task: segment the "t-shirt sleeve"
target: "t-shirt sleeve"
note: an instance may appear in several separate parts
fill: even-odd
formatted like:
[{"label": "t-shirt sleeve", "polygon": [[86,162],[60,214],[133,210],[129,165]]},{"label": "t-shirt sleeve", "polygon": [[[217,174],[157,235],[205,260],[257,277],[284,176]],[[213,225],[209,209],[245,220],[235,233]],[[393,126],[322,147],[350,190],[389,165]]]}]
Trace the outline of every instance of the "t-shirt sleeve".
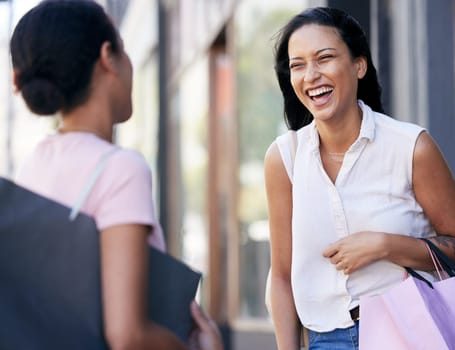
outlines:
[{"label": "t-shirt sleeve", "polygon": [[153,202],[152,183],[152,177],[150,169],[144,158],[139,154],[133,151],[125,150],[121,150],[112,156],[99,180],[98,193],[98,204],[95,209],[95,218],[99,229],[101,230],[110,226],[124,224],[140,224],[149,225],[153,227],[159,226],[156,216]]}]

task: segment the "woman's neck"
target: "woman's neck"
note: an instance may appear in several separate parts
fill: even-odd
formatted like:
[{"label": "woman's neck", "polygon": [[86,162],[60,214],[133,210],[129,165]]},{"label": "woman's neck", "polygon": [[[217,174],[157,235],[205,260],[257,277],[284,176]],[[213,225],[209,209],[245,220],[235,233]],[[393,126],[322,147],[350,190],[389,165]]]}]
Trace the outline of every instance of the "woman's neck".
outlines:
[{"label": "woman's neck", "polygon": [[359,106],[355,106],[358,107],[350,113],[346,114],[343,118],[339,118],[335,120],[327,121],[323,121],[317,120],[316,123],[319,135],[320,143],[320,149],[331,153],[344,154],[355,141],[358,138],[360,131],[362,119],[362,112]]},{"label": "woman's neck", "polygon": [[84,108],[80,107],[69,113],[61,115],[59,119],[58,131],[59,133],[82,132],[92,133],[105,140],[112,143],[113,137],[113,125],[109,118],[100,111],[91,111]]}]

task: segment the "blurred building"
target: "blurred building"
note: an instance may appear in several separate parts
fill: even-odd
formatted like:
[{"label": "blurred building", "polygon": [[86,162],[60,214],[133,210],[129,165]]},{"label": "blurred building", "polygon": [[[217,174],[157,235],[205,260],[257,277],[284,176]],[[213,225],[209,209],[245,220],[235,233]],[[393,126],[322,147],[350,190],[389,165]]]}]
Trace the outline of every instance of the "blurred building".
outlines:
[{"label": "blurred building", "polygon": [[[455,0],[267,0],[99,0],[112,15],[120,30],[134,67],[134,114],[131,120],[116,129],[116,142],[138,150],[145,156],[153,170],[160,219],[165,230],[170,252],[205,274],[198,298],[222,328],[227,350],[276,349],[272,325],[264,307],[264,286],[269,264],[267,211],[264,191],[262,161],[267,147],[285,128],[282,119],[282,102],[273,69],[273,36],[293,15],[307,6],[329,5],[343,9],[357,17],[369,36],[375,62],[383,88],[383,99],[387,113],[398,119],[412,121],[427,128],[439,144],[451,167],[455,171],[455,149],[450,145],[455,134],[454,77],[454,28]],[[0,91],[2,101],[11,101],[0,105],[0,174],[10,175],[25,153],[41,135],[53,126],[47,122],[39,122],[29,116],[18,99],[10,95],[10,88],[2,85]],[[8,28],[2,27],[0,34],[0,76],[4,82],[8,82],[9,72],[7,50]],[[4,23],[10,17],[1,17],[0,23]]]}]

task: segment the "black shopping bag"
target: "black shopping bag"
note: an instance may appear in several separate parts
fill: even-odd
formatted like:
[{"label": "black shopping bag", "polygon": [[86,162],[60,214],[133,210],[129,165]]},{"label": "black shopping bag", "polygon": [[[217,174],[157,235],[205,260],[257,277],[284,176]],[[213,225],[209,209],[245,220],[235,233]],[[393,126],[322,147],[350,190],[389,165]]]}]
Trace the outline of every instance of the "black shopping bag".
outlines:
[{"label": "black shopping bag", "polygon": [[[87,215],[79,214],[74,221],[68,220],[70,208],[29,191],[8,180],[0,178],[0,349],[107,349],[103,334],[99,250],[99,236],[94,220]],[[201,275],[169,255],[150,247],[149,290],[148,301],[150,318],[171,330],[183,340],[187,339],[192,323],[189,306],[195,295]]]}]

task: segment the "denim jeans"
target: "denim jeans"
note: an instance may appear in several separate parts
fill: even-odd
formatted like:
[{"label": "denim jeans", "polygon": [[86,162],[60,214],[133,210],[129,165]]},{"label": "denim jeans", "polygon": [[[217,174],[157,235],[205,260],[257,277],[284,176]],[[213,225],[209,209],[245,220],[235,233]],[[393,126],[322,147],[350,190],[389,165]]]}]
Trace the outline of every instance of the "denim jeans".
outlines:
[{"label": "denim jeans", "polygon": [[328,332],[317,332],[308,330],[309,346],[309,350],[358,350],[359,342],[359,321],[356,321],[354,326],[344,329],[336,329],[332,331]]}]

